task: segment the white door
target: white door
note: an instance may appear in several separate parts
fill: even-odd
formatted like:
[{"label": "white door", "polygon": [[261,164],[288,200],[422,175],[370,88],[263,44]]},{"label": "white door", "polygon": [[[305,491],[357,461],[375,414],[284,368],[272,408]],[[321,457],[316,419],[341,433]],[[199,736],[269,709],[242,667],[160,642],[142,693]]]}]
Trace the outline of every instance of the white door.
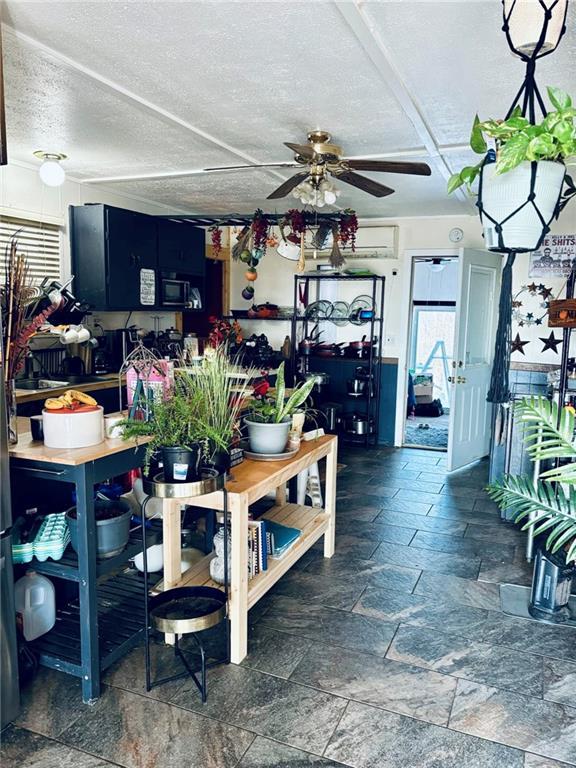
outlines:
[{"label": "white door", "polygon": [[489,453],[492,406],[486,399],[490,385],[497,321],[502,258],[501,254],[462,248],[459,259],[459,290],[456,307],[454,354],[451,373],[451,401],[447,466],[449,471],[457,469],[485,456]]}]

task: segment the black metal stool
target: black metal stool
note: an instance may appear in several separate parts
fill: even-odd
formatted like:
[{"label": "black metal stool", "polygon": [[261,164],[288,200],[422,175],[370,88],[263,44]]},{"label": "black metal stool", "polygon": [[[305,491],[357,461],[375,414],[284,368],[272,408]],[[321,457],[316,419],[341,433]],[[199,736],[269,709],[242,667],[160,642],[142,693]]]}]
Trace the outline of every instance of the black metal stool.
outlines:
[{"label": "black metal stool", "polygon": [[[142,512],[143,567],[145,598],[145,644],[146,690],[164,683],[189,676],[193,679],[200,692],[202,703],[207,701],[206,670],[215,666],[230,663],[230,633],[228,617],[228,567],[224,568],[224,590],[202,586],[176,587],[149,598],[148,591],[147,545],[145,508],[149,498],[178,498],[187,499],[221,490],[223,494],[223,524],[225,528],[224,545],[224,563],[228,564],[228,495],[225,486],[225,476],[212,469],[203,469],[200,481],[179,483],[164,483],[162,472],[143,482],[144,491],[149,496],[144,502]],[[151,677],[150,648],[151,621],[158,631],[175,635],[174,653],[185,668],[183,672],[152,682]],[[225,622],[226,649],[224,658],[207,663],[204,645],[198,633],[219,624]],[[199,671],[191,668],[179,645],[178,635],[190,634],[199,647],[201,662]],[[200,681],[196,673],[200,671]]]}]

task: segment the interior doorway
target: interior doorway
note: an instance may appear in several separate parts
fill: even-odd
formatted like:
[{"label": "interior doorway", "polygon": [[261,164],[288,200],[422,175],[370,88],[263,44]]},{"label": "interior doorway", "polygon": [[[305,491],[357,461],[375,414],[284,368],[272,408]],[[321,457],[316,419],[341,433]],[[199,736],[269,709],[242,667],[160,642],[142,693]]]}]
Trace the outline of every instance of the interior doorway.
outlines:
[{"label": "interior doorway", "polygon": [[457,257],[422,257],[414,258],[410,299],[410,327],[407,374],[407,392],[403,442],[405,446],[426,448],[432,450],[447,451],[449,440],[451,390],[449,378],[453,367],[459,271]]}]

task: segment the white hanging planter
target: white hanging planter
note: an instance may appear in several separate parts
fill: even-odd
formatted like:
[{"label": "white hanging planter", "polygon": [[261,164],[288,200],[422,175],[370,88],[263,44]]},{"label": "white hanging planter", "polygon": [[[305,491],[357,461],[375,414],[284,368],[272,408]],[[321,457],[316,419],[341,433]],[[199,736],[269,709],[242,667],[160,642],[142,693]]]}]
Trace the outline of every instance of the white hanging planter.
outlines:
[{"label": "white hanging planter", "polygon": [[[538,161],[537,166],[533,201],[523,205],[529,198],[531,186],[531,162],[525,161],[511,171],[498,175],[495,174],[496,163],[486,163],[482,169],[481,188],[481,208],[480,213],[486,247],[490,250],[497,251],[507,250],[532,251],[538,248],[552,219],[561,194],[566,170],[563,163],[551,161]],[[494,222],[500,223],[502,227],[502,244]],[[543,223],[535,207],[537,207],[545,223]]]}]

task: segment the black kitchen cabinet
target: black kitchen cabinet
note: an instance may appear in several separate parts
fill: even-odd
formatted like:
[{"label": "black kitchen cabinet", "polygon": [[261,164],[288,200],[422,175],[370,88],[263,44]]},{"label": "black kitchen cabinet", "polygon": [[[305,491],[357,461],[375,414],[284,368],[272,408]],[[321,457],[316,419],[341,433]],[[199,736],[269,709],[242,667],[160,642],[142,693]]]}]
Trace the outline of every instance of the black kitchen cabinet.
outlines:
[{"label": "black kitchen cabinet", "polygon": [[158,219],[158,266],[161,271],[166,272],[180,273],[202,277],[205,273],[205,231],[185,222],[179,222],[166,219]]},{"label": "black kitchen cabinet", "polygon": [[78,299],[87,303],[93,310],[136,310],[153,309],[158,303],[158,267],[157,223],[154,217],[135,212],[100,204],[70,207],[70,235],[72,262],[73,290]]}]

